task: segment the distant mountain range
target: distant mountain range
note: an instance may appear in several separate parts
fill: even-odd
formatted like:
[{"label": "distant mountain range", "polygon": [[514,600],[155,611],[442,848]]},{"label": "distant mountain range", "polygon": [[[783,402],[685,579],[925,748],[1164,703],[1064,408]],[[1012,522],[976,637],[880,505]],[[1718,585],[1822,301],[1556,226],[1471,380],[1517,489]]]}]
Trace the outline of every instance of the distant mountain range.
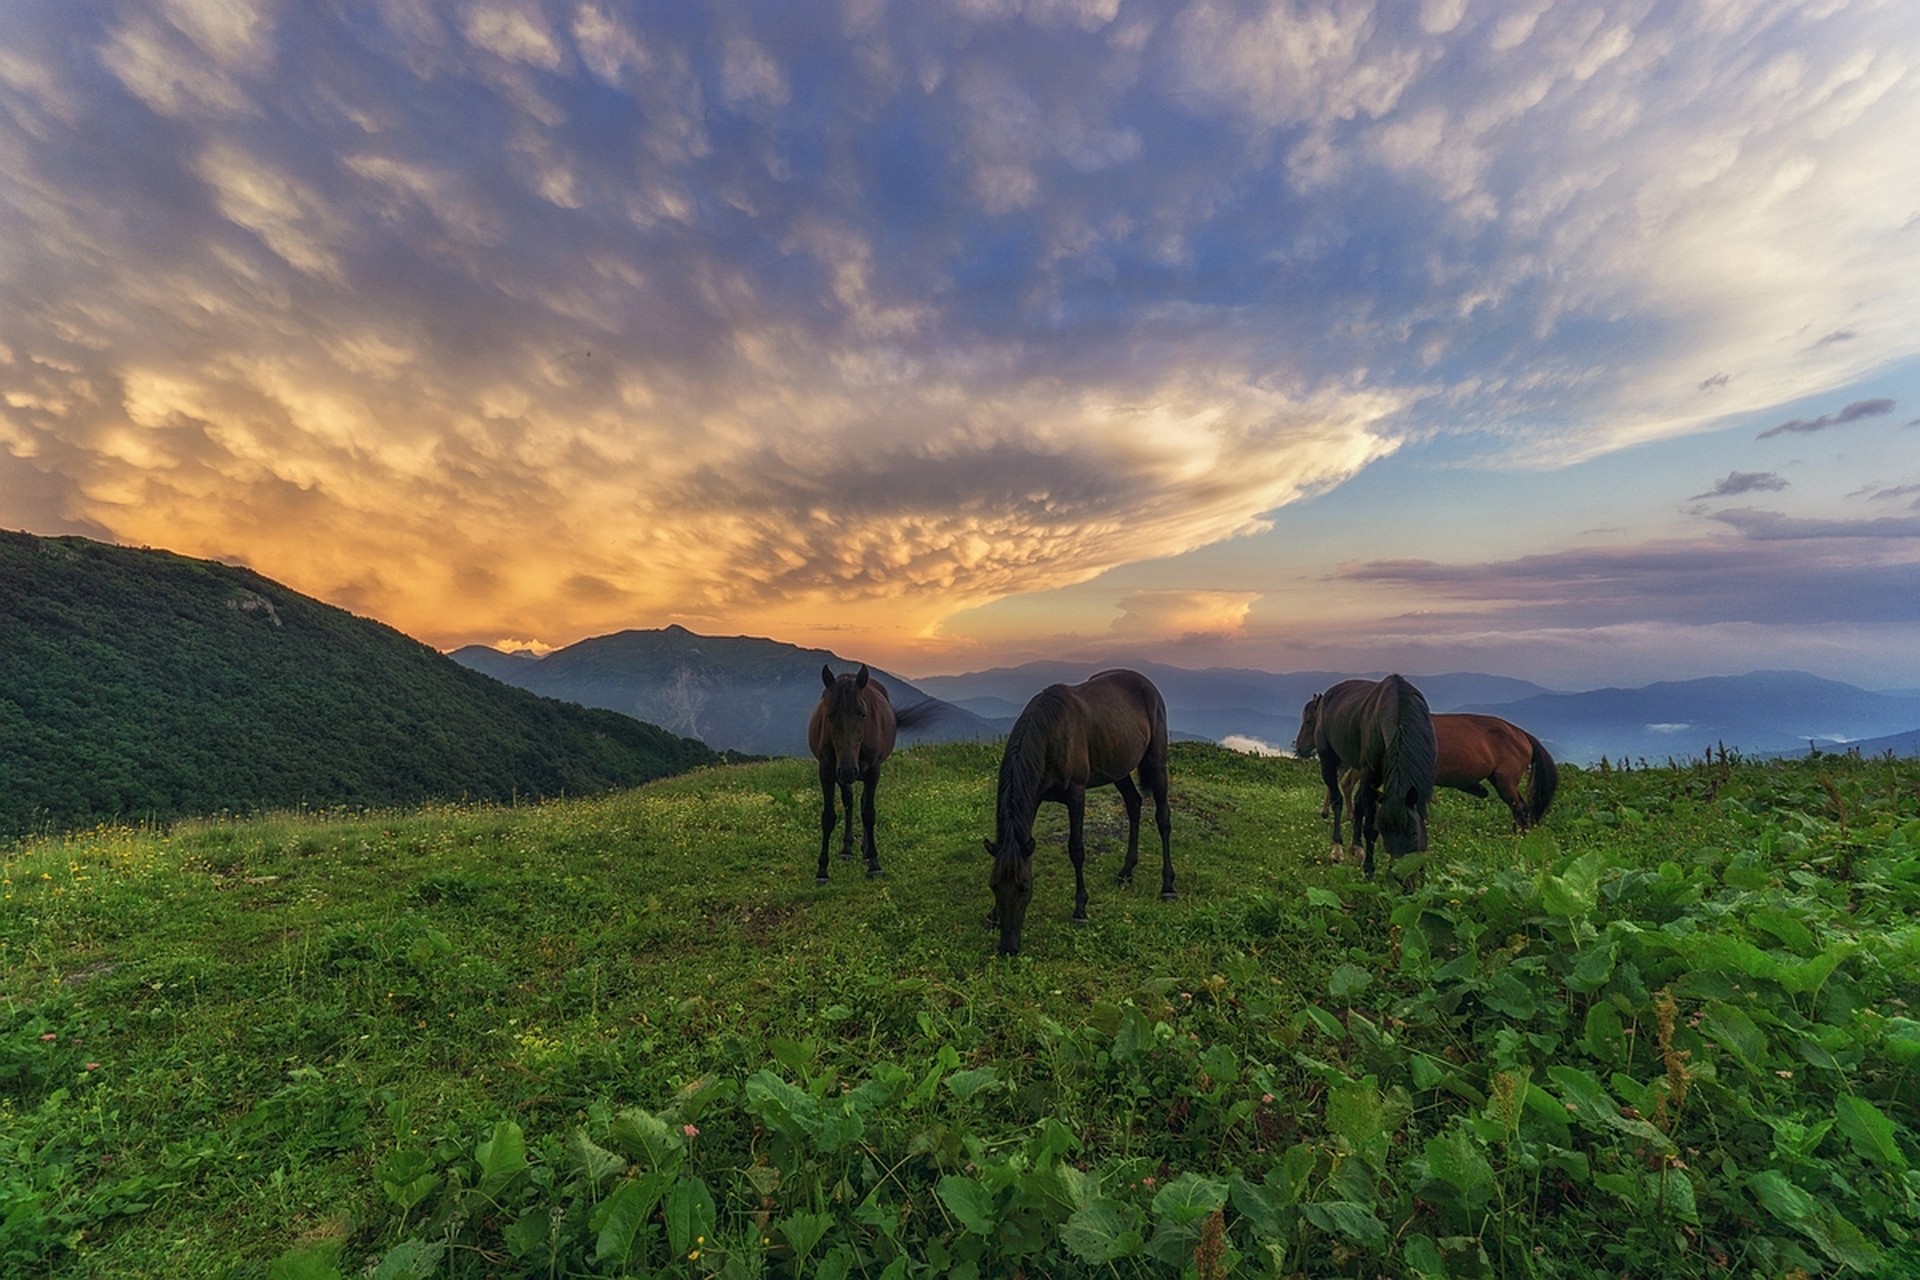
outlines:
[{"label": "distant mountain range", "polygon": [[[630,630],[585,640],[539,657],[503,653],[484,646],[468,646],[450,654],[455,661],[531,692],[615,711],[699,739],[715,749],[767,755],[807,755],[807,721],[822,692],[821,666],[837,672],[855,670],[858,660],[761,638],[700,636],[677,625],[658,630]],[[946,707],[928,727],[903,737],[903,742],[993,738],[1001,731],[965,708]],[[897,675],[872,667],[897,707],[930,699],[932,695]]]},{"label": "distant mountain range", "polygon": [[[1721,744],[1752,756],[1804,753],[1812,742],[1823,750],[1912,753],[1920,721],[1920,697],[1873,692],[1798,672],[1759,671],[1743,675],[1566,693],[1512,678],[1472,673],[1409,675],[1435,712],[1480,711],[1501,716],[1531,731],[1566,763],[1591,763],[1601,758],[1657,761],[1698,755]],[[1276,748],[1290,748],[1306,698],[1353,674],[1377,678],[1384,672],[1275,674],[1241,669],[1193,670],[1143,663],[1137,667],[1155,681],[1168,701],[1171,728],[1218,741],[1247,739]],[[1085,679],[1086,665],[1043,662],[960,675],[922,678],[920,687],[984,716],[1015,714],[1027,695],[1050,682]]]},{"label": "distant mountain range", "polygon": [[[1410,675],[1435,711],[1487,711],[1512,720],[1542,739],[1557,758],[1569,763],[1694,757],[1720,744],[1752,756],[1805,753],[1810,740],[1823,750],[1913,751],[1910,731],[1920,732],[1920,696],[1872,692],[1798,672],[1764,672],[1568,694],[1510,677],[1468,672]],[[537,659],[474,646],[453,653],[458,661],[535,692],[623,712],[724,748],[763,754],[803,755],[805,719],[819,695],[819,667],[849,670],[859,659],[750,637],[704,637],[676,626],[656,631],[628,631],[580,642]],[[1136,661],[1166,697],[1174,736],[1290,750],[1305,700],[1352,673],[1324,671],[1277,673],[1231,668],[1193,669]],[[1096,667],[1084,662],[1051,661],[910,680],[880,671],[898,704],[931,697],[950,706],[943,720],[920,740],[1003,736],[1032,695],[1050,684],[1083,681]]]},{"label": "distant mountain range", "polygon": [[268,808],[401,807],[433,799],[511,800],[627,787],[720,759],[703,744],[621,715],[541,698],[483,676],[386,626],[321,603],[250,571],[162,552],[0,531],[0,838],[109,821],[137,822]]}]

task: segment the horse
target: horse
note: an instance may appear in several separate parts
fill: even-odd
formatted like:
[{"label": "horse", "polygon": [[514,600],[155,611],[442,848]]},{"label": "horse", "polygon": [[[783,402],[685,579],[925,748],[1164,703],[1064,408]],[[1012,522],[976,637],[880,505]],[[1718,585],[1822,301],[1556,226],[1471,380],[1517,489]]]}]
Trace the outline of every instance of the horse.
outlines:
[{"label": "horse", "polygon": [[[1431,716],[1436,742],[1436,787],[1445,786],[1484,799],[1488,794],[1483,783],[1490,782],[1511,812],[1515,831],[1526,831],[1543,820],[1557,790],[1558,767],[1544,745],[1529,732],[1497,716],[1467,713],[1436,713]],[[1348,767],[1342,774],[1340,789],[1351,806],[1359,771]],[[1302,732],[1295,742],[1296,754],[1312,755],[1312,726],[1303,719]],[[1532,772],[1529,794],[1523,802],[1518,783],[1530,768]],[[1328,817],[1328,807],[1323,804],[1321,816]]]},{"label": "horse", "polygon": [[1032,895],[1033,824],[1040,802],[1055,801],[1065,804],[1069,818],[1068,852],[1076,876],[1074,922],[1088,922],[1083,820],[1087,788],[1111,785],[1119,790],[1129,818],[1128,854],[1116,877],[1119,884],[1131,884],[1139,850],[1143,788],[1152,794],[1162,850],[1161,899],[1177,899],[1169,839],[1167,714],[1163,697],[1149,679],[1134,671],[1118,669],[1099,672],[1080,685],[1050,685],[1027,703],[1008,735],[999,768],[994,839],[983,842],[993,862],[989,880],[996,907],[987,924],[999,927],[998,952],[1005,957],[1019,953],[1024,920]]},{"label": "horse", "polygon": [[828,665],[822,665],[823,694],[810,715],[807,744],[816,760],[823,799],[820,848],[815,884],[828,883],[828,853],[837,815],[834,791],[838,787],[846,813],[841,857],[853,857],[853,784],[857,778],[863,783],[861,814],[867,877],[883,875],[875,839],[875,796],[882,763],[893,753],[897,730],[916,727],[937,717],[942,704],[930,699],[896,711],[883,684],[863,664],[856,673],[836,676]]},{"label": "horse", "polygon": [[1338,783],[1343,765],[1358,769],[1359,779],[1352,804],[1355,838],[1364,843],[1363,871],[1373,875],[1375,836],[1382,838],[1393,859],[1427,848],[1427,814],[1436,776],[1437,747],[1431,713],[1421,692],[1397,673],[1376,682],[1362,679],[1343,681],[1308,699],[1295,745],[1297,754],[1318,754],[1332,821],[1333,856],[1342,856],[1342,790]]}]

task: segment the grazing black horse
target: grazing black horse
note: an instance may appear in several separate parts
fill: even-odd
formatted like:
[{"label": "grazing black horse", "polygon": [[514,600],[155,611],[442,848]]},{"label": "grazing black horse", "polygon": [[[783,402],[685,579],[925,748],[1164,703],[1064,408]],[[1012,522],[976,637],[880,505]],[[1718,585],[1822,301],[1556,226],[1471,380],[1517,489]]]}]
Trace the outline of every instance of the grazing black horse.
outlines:
[{"label": "grazing black horse", "polygon": [[839,788],[846,813],[842,857],[853,856],[853,785],[856,779],[864,782],[862,799],[863,849],[869,878],[882,875],[875,839],[875,795],[881,765],[894,750],[897,729],[915,727],[934,719],[942,705],[932,699],[895,711],[886,690],[863,663],[857,673],[835,676],[827,665],[820,670],[825,690],[809,717],[808,744],[818,763],[823,798],[821,843],[815,883],[828,882],[828,851],[836,821],[835,786]]},{"label": "grazing black horse", "polygon": [[995,839],[984,843],[993,860],[990,883],[994,896],[1000,955],[1012,955],[1020,951],[1022,926],[1032,895],[1033,821],[1041,801],[1064,802],[1069,816],[1068,852],[1076,874],[1074,921],[1086,923],[1088,897],[1084,876],[1084,807],[1087,788],[1112,785],[1120,791],[1129,817],[1128,850],[1116,881],[1130,885],[1137,860],[1143,798],[1131,775],[1138,773],[1140,787],[1152,793],[1163,856],[1161,898],[1175,899],[1168,803],[1168,730],[1164,698],[1146,677],[1128,669],[1098,672],[1081,685],[1051,685],[1031,699],[1009,733],[999,771]]},{"label": "grazing black horse", "polygon": [[1375,834],[1384,839],[1390,857],[1396,858],[1427,848],[1427,814],[1436,776],[1437,746],[1432,718],[1423,694],[1401,676],[1391,674],[1378,682],[1360,679],[1343,681],[1310,699],[1303,710],[1302,725],[1294,747],[1300,755],[1318,754],[1332,820],[1333,856],[1344,856],[1341,832],[1343,798],[1339,782],[1342,766],[1358,769],[1360,779],[1353,801],[1355,838],[1364,842],[1364,872],[1373,875]]}]

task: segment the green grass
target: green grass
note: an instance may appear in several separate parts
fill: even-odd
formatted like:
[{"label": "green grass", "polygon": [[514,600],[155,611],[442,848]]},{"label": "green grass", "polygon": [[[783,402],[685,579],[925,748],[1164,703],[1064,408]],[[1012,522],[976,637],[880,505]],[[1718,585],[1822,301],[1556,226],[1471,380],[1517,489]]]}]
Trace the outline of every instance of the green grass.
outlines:
[{"label": "green grass", "polygon": [[707,770],[612,796],[525,808],[455,808],[333,820],[301,815],[33,840],[5,855],[0,928],[0,1270],[68,1275],[710,1275],[1756,1275],[1897,1273],[1915,1254],[1920,968],[1920,763],[1821,759],[1613,773],[1570,770],[1544,832],[1513,837],[1502,805],[1442,792],[1429,862],[1410,887],[1329,863],[1313,768],[1181,743],[1171,762],[1178,903],[1112,884],[1126,835],[1117,795],[1089,802],[1091,925],[1074,928],[1061,807],[1043,807],[1035,900],[1018,960],[994,960],[986,877],[997,748],[958,744],[907,750],[889,764],[880,793],[882,881],[835,857],[830,885],[813,885],[819,802],[811,762],[777,761]]}]

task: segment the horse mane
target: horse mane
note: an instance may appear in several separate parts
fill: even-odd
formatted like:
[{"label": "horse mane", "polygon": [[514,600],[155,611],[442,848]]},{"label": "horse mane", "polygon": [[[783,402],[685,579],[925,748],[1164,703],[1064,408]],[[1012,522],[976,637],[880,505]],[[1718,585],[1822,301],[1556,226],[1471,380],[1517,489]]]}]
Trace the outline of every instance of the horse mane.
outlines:
[{"label": "horse mane", "polygon": [[996,858],[1005,858],[1018,851],[1009,847],[1008,835],[1009,819],[1025,818],[1030,834],[1032,817],[1037,811],[1044,782],[1043,771],[1036,757],[1041,754],[1052,726],[1065,711],[1067,700],[1062,687],[1055,685],[1043,690],[1030,701],[1009,732],[998,775],[995,830]]},{"label": "horse mane", "polygon": [[1396,674],[1381,680],[1382,691],[1392,699],[1395,727],[1386,737],[1378,824],[1382,830],[1407,831],[1415,829],[1416,823],[1406,800],[1410,791],[1423,803],[1432,793],[1437,762],[1437,747],[1427,702],[1422,694],[1411,684]]}]

